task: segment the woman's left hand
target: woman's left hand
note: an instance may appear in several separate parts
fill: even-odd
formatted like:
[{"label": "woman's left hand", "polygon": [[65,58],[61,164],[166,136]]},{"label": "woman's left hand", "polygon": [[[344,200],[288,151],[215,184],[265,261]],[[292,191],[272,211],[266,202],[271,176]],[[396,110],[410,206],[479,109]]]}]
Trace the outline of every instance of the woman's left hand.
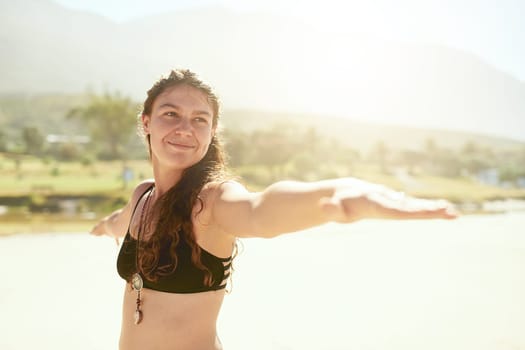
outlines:
[{"label": "woman's left hand", "polygon": [[432,200],[415,198],[382,186],[375,185],[349,189],[343,189],[337,190],[332,197],[326,198],[322,198],[319,203],[323,211],[329,220],[344,223],[352,222],[366,218],[389,219],[453,219],[457,217],[457,213],[450,202],[443,200]]}]

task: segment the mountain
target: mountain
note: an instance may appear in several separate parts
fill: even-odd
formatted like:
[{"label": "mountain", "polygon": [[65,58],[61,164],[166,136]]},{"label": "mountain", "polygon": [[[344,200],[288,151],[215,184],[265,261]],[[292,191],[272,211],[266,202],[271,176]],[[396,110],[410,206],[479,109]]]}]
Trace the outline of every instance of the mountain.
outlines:
[{"label": "mountain", "polygon": [[244,108],[338,116],[361,121],[469,131],[508,137],[525,142],[525,83],[493,67],[472,54],[444,46],[420,45],[388,41],[360,34],[341,34],[318,30],[288,17],[257,13],[241,15],[221,8],[210,8],[150,16],[123,23],[116,23],[98,15],[66,9],[49,0],[0,0],[0,93],[76,93],[88,90],[119,90],[139,100],[144,98],[145,92],[158,77],[172,67],[188,67],[198,72],[215,86],[227,108]]},{"label": "mountain", "polygon": [[497,137],[469,132],[438,129],[421,128],[393,125],[358,122],[340,117],[326,117],[322,118],[318,115],[292,113],[288,114],[249,110],[226,110],[222,122],[226,130],[234,130],[247,133],[257,130],[275,128],[279,126],[292,128],[299,133],[304,133],[306,129],[314,129],[320,137],[328,137],[342,144],[365,154],[370,151],[380,143],[384,144],[387,149],[395,152],[404,151],[420,151],[425,149],[429,141],[433,142],[436,147],[456,152],[460,151],[468,144],[473,144],[482,149],[489,149],[494,153],[504,154],[508,152],[523,152],[525,148],[525,142],[502,137]]}]

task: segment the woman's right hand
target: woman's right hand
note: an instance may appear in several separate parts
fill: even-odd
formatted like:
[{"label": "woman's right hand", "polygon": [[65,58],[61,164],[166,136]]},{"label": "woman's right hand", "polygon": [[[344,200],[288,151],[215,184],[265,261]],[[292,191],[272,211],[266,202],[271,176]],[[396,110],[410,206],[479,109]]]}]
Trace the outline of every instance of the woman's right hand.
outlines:
[{"label": "woman's right hand", "polygon": [[107,222],[107,217],[106,217],[101,220],[91,229],[89,233],[94,235],[99,236],[106,234],[107,234],[106,224]]},{"label": "woman's right hand", "polygon": [[98,236],[106,235],[114,237],[117,246],[120,245],[119,239],[117,236],[113,236],[107,229],[107,225],[108,219],[110,217],[105,217],[96,224],[89,232],[91,234]]}]

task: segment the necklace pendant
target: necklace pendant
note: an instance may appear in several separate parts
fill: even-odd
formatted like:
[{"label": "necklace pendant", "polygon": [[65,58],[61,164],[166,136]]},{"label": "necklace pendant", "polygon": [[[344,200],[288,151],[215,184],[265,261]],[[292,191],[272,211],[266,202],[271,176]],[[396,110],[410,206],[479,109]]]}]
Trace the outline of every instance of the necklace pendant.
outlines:
[{"label": "necklace pendant", "polygon": [[134,314],[134,321],[135,325],[138,325],[142,320],[143,316],[141,310],[136,310]]},{"label": "necklace pendant", "polygon": [[142,278],[139,273],[135,273],[132,277],[131,284],[133,289],[138,292],[139,291],[143,288],[143,282]]}]

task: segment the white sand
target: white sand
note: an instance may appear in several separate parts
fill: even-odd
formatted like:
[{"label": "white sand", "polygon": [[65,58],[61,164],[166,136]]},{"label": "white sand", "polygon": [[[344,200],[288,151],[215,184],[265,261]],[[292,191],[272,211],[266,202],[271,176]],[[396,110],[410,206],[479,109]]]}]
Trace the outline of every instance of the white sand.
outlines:
[{"label": "white sand", "polygon": [[[525,349],[525,213],[461,218],[454,222],[439,221],[425,222],[363,222],[346,226],[329,225],[310,231],[269,240],[244,240],[244,253],[237,259],[233,294],[227,296],[219,321],[219,333],[226,350],[392,349],[407,350],[508,350]],[[116,273],[115,262],[118,251],[113,241],[84,234],[41,235],[0,237],[0,275],[3,281],[0,293],[0,349],[74,349],[78,350],[117,349],[123,282]]]}]

